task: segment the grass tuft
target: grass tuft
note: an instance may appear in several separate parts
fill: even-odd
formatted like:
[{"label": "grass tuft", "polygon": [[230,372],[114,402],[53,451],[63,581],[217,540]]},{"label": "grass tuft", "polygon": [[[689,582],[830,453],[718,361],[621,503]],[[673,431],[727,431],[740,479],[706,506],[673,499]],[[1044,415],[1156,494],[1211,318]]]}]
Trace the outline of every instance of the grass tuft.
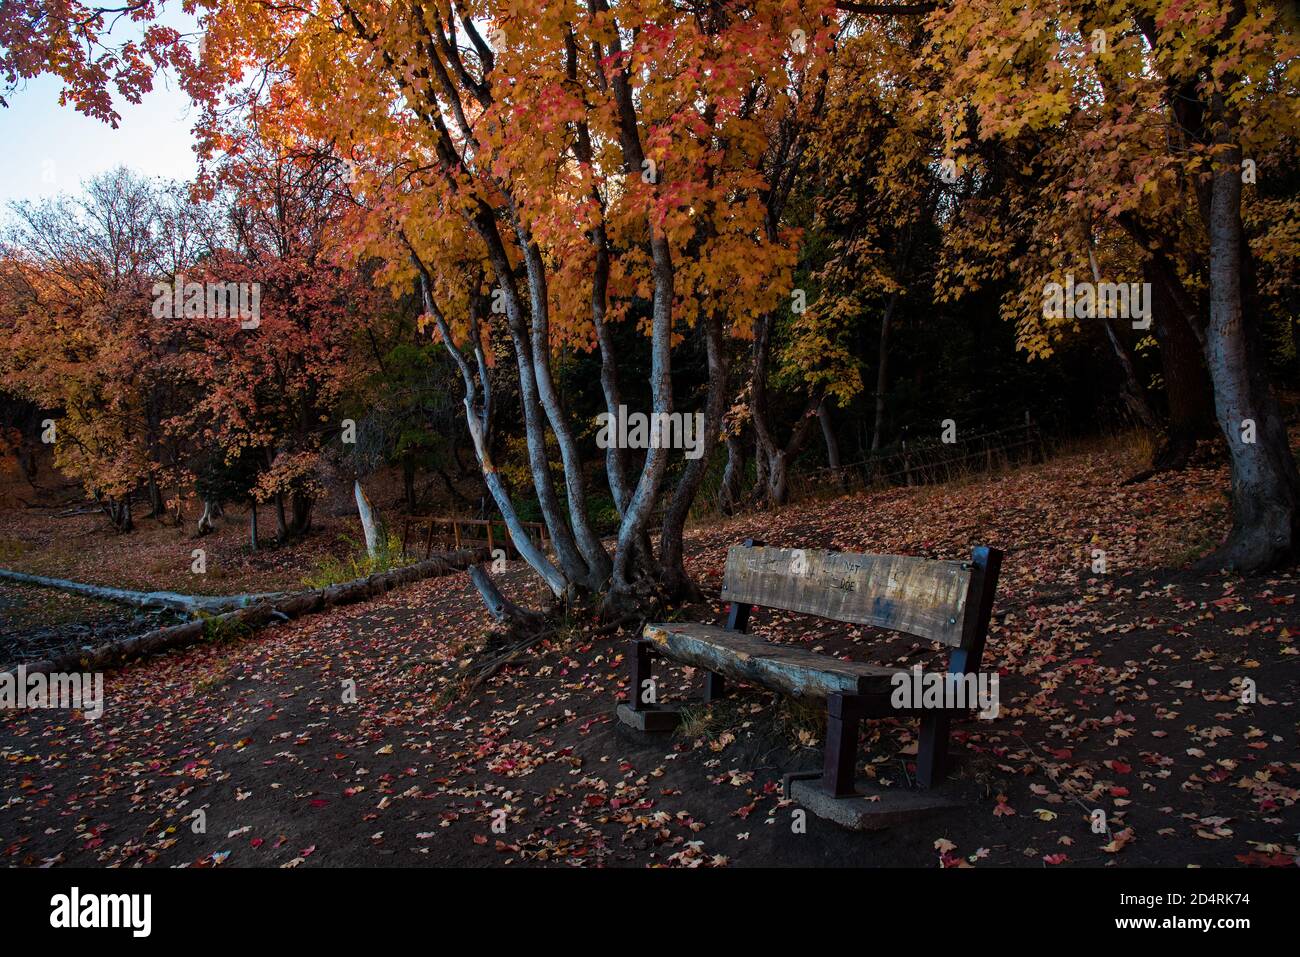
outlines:
[{"label": "grass tuft", "polygon": [[327,556],[317,561],[314,570],[301,579],[303,584],[310,588],[317,589],[352,581],[412,564],[417,561],[403,553],[400,536],[394,533],[389,535],[377,553],[371,557],[362,544],[346,535],[339,535],[340,540],[352,546],[351,554],[343,558]]}]

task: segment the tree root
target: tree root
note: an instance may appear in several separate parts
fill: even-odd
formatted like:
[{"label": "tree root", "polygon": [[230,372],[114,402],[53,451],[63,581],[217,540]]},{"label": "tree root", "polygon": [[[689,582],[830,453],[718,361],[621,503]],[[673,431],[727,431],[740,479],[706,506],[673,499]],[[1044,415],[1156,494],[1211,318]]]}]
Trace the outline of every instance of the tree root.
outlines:
[{"label": "tree root", "polygon": [[479,593],[489,613],[496,621],[507,625],[514,629],[524,629],[535,628],[544,618],[538,612],[518,606],[503,595],[492,578],[482,565],[476,564],[469,567],[469,577]]},{"label": "tree root", "polygon": [[[492,652],[491,656],[474,661],[463,669],[459,692],[462,697],[470,694],[530,648],[567,630],[561,626],[544,627],[520,638],[502,649],[500,642],[490,640],[483,648]],[[612,633],[627,625],[639,620],[635,615],[605,624],[589,633],[598,636]],[[544,620],[541,616],[537,616],[539,621]]]},{"label": "tree root", "polygon": [[[479,650],[478,656],[462,669],[458,692],[461,697],[467,696],[528,650],[545,640],[570,630],[568,625],[557,623],[557,619],[569,617],[575,610],[573,605],[551,607],[541,611],[525,608],[505,597],[485,567],[476,563],[469,568],[469,577],[480,595],[488,612],[497,624]],[[586,633],[594,635],[608,634],[633,626],[639,631],[650,616],[664,603],[663,587],[647,577],[630,586],[607,592],[599,604],[582,608],[601,623]]]},{"label": "tree root", "polygon": [[1195,439],[1181,441],[1169,438],[1158,448],[1153,457],[1151,466],[1121,481],[1122,486],[1142,483],[1159,474],[1185,470],[1197,448]]}]

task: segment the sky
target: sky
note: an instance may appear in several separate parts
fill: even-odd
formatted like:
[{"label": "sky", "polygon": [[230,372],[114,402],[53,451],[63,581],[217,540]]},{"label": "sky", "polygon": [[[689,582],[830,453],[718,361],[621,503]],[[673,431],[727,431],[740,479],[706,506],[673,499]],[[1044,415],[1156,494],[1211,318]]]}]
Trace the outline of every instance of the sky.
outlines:
[{"label": "sky", "polygon": [[[154,88],[137,106],[115,97],[115,105],[122,119],[117,129],[58,103],[61,82],[45,74],[27,82],[8,97],[9,107],[0,107],[0,211],[16,200],[35,200],[63,193],[77,193],[82,181],[122,165],[147,175],[181,179],[190,179],[196,172],[192,128],[198,113],[173,76],[155,76]],[[179,17],[180,13],[162,18],[167,23]]]}]

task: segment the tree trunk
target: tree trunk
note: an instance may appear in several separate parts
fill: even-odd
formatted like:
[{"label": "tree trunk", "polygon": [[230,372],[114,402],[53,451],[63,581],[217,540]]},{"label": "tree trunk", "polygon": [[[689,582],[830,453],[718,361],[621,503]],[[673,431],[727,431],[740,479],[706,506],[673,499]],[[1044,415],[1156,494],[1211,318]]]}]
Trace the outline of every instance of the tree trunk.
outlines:
[{"label": "tree trunk", "polygon": [[823,388],[818,386],[808,400],[803,411],[794,426],[791,436],[784,447],[772,446],[768,452],[765,472],[766,484],[762,488],[762,504],[771,509],[786,504],[789,494],[789,468],[802,449],[812,431],[813,424],[817,419],[817,411],[824,395]]},{"label": "tree trunk", "polygon": [[412,459],[407,458],[402,461],[403,481],[403,492],[404,506],[408,513],[413,512],[416,507],[415,466]]},{"label": "tree trunk", "polygon": [[187,595],[169,591],[142,592],[105,586],[100,586],[63,579],[28,574],[0,568],[0,579],[57,590],[144,609],[164,609],[192,614],[215,613],[249,606],[259,601],[283,597],[283,592],[245,594],[222,596]]},{"label": "tree trunk", "polygon": [[[592,298],[593,323],[596,331],[601,361],[600,379],[608,416],[617,421],[622,398],[617,370],[615,345],[606,320],[609,267],[608,242],[603,224],[592,230],[596,256]],[[627,452],[618,442],[610,442],[606,451],[606,475],[615,507],[621,519],[625,513],[631,494],[628,477]]]},{"label": "tree trunk", "polygon": [[[1225,568],[1245,573],[1264,572],[1294,559],[1297,541],[1297,520],[1300,515],[1300,479],[1283,420],[1266,375],[1253,316],[1244,314],[1241,284],[1241,149],[1234,144],[1221,152],[1213,178],[1209,218],[1210,266],[1210,320],[1206,338],[1207,365],[1215,387],[1216,414],[1229,449],[1232,477],[1233,527],[1221,548],[1198,564],[1201,569]],[[1216,93],[1212,109],[1228,128],[1222,96]]]},{"label": "tree trunk", "polygon": [[1159,471],[1184,468],[1198,440],[1213,435],[1214,419],[1212,388],[1204,364],[1204,354],[1194,330],[1168,287],[1168,281],[1161,264],[1154,255],[1144,266],[1145,277],[1151,283],[1153,324],[1159,344],[1165,393],[1169,411],[1169,422],[1166,440],[1153,458],[1153,469]]},{"label": "tree trunk", "polygon": [[196,532],[197,537],[201,537],[212,532],[214,527],[212,519],[214,514],[213,502],[207,499],[203,499],[204,508],[197,525]]},{"label": "tree trunk", "polygon": [[719,507],[724,515],[733,515],[740,506],[745,463],[744,447],[739,436],[728,434],[725,439],[727,454],[727,459],[718,496]]},{"label": "tree trunk", "polygon": [[[606,611],[616,617],[624,610],[619,604],[631,594],[633,583],[632,568],[635,555],[641,549],[640,544],[657,498],[670,453],[669,449],[653,445],[647,451],[640,476],[619,529],[610,593],[607,597]],[[673,412],[671,370],[671,339],[675,275],[668,241],[661,229],[651,222],[652,274],[654,278],[652,312],[651,371],[650,376],[653,412],[660,416]]]},{"label": "tree trunk", "polygon": [[[90,649],[81,648],[53,659],[23,663],[26,674],[63,672],[81,670],[101,671],[118,666],[127,659],[200,641],[209,635],[212,626],[229,628],[239,634],[273,623],[319,612],[327,608],[370,599],[405,584],[465,568],[482,557],[481,551],[464,550],[349,582],[292,594],[245,595],[228,598],[199,598],[193,599],[242,606],[215,616],[164,628]],[[79,583],[62,583],[54,586],[75,585]]]},{"label": "tree trunk", "polygon": [[[670,242],[651,210],[647,210],[646,221],[649,238],[653,284],[651,316],[651,364],[650,379],[653,413],[668,414],[674,409],[671,373],[671,347],[675,290],[675,273]],[[639,479],[629,501],[619,529],[609,592],[603,610],[612,617],[620,617],[632,595],[634,560],[639,553],[646,562],[651,557],[644,554],[643,539],[668,461],[669,449],[652,446],[646,453]],[[636,107],[629,70],[624,66],[614,72],[610,82],[618,112],[619,139],[626,174],[635,176],[642,170],[645,157],[640,138]],[[609,55],[621,59],[622,49],[619,29],[610,34]],[[608,15],[609,9],[604,0],[595,0],[593,8]]]},{"label": "tree trunk", "polygon": [[[600,378],[607,414],[616,421],[622,401],[614,343],[606,320],[608,307],[608,287],[610,271],[609,239],[604,220],[606,209],[604,198],[594,182],[591,189],[591,201],[602,211],[602,218],[595,223],[588,234],[594,253],[591,306],[592,318],[601,360]],[[606,450],[606,476],[614,504],[621,521],[631,498],[628,475],[627,451],[618,442],[610,442]],[[594,153],[589,127],[584,119],[575,123],[574,149],[580,163],[592,164]],[[578,52],[575,44],[569,42],[566,46],[566,69],[570,79],[576,82],[578,73]]]},{"label": "tree trunk", "polygon": [[1104,330],[1122,372],[1121,395],[1133,422],[1139,426],[1153,432],[1158,432],[1160,428],[1159,420],[1150,405],[1125,346],[1116,328],[1116,323],[1112,317],[1103,317]]},{"label": "tree trunk", "polygon": [[882,443],[885,411],[885,398],[887,385],[888,361],[888,344],[891,325],[899,294],[894,291],[889,298],[882,319],[879,347],[879,361],[875,397],[875,412],[871,445],[871,452],[878,451]]},{"label": "tree trunk", "polygon": [[310,530],[312,513],[314,501],[310,496],[299,492],[294,492],[291,496],[291,517],[290,534],[295,537],[301,536]]},{"label": "tree trunk", "polygon": [[557,495],[546,448],[546,431],[538,395],[530,344],[521,321],[511,323],[511,336],[514,344],[520,388],[520,398],[532,479],[539,506],[561,568],[572,583],[585,581],[588,569],[579,551]]},{"label": "tree trunk", "polygon": [[784,449],[778,449],[769,462],[769,472],[765,498],[765,506],[774,508],[786,503],[788,496],[788,460]]},{"label": "tree trunk", "polygon": [[1300,383],[1300,309],[1293,305],[1291,312],[1291,320],[1289,324],[1294,355],[1293,366],[1293,381]]},{"label": "tree trunk", "polygon": [[354,480],[354,494],[363,531],[368,556],[374,559],[387,547],[387,536],[382,518],[369,499],[359,480]]},{"label": "tree trunk", "polygon": [[[1159,420],[1150,405],[1127,350],[1117,330],[1114,316],[1101,316],[1105,332],[1121,369],[1122,375],[1121,394],[1132,418],[1136,424],[1151,431],[1158,431],[1160,427]],[[1088,254],[1090,267],[1094,282],[1100,285],[1102,281],[1096,257],[1092,245],[1092,235],[1088,232]]]},{"label": "tree trunk", "polygon": [[252,552],[257,552],[259,547],[258,536],[258,510],[256,500],[250,501],[250,543]]},{"label": "tree trunk", "polygon": [[160,490],[155,477],[151,474],[147,481],[147,490],[150,507],[148,518],[157,518],[165,514],[165,504]]},{"label": "tree trunk", "polygon": [[433,317],[445,347],[461,374],[465,393],[463,400],[466,422],[484,482],[498,509],[521,558],[536,571],[556,597],[568,597],[570,590],[571,580],[546,557],[523,528],[504,482],[493,461],[487,431],[492,414],[492,396],[486,361],[479,337],[477,305],[472,300],[470,311],[470,342],[473,350],[481,392],[475,381],[475,371],[455,342],[444,315],[433,298],[427,269],[412,248],[411,256],[420,276],[420,290],[426,313]]},{"label": "tree trunk", "polygon": [[841,466],[840,453],[837,439],[827,400],[824,396],[818,408],[817,414],[819,421],[826,450],[828,466],[831,470],[838,470]]},{"label": "tree trunk", "polygon": [[684,567],[683,558],[683,542],[684,528],[691,506],[711,460],[723,425],[729,387],[722,317],[716,313],[709,316],[704,325],[709,380],[706,398],[703,441],[699,458],[688,459],[664,516],[660,540],[660,580],[668,597],[694,595],[696,591]]},{"label": "tree trunk", "polygon": [[554,385],[550,364],[549,305],[543,260],[540,250],[523,229],[518,228],[518,237],[523,248],[530,293],[531,313],[530,325],[533,368],[539,399],[559,448],[565,478],[568,514],[577,547],[586,565],[587,572],[585,584],[592,591],[599,591],[609,579],[612,563],[603,545],[591,526],[587,511],[585,482],[582,464],[569,421]]},{"label": "tree trunk", "polygon": [[469,577],[480,595],[490,615],[496,620],[516,627],[539,624],[543,619],[537,613],[513,603],[502,594],[489,574],[478,564],[469,566]]},{"label": "tree trunk", "polygon": [[130,494],[126,495],[119,501],[102,495],[98,490],[92,490],[92,495],[99,506],[106,516],[115,530],[122,533],[128,532],[133,529],[130,506]]},{"label": "tree trunk", "polygon": [[756,506],[764,500],[768,483],[770,458],[755,434],[754,450],[755,462],[755,472],[754,485],[748,497],[748,503],[752,506]]},{"label": "tree trunk", "polygon": [[545,442],[546,427],[540,399],[532,346],[524,309],[514,278],[514,270],[497,225],[496,211],[482,202],[473,222],[476,231],[485,242],[498,286],[504,294],[507,324],[514,350],[531,475],[538,502],[560,569],[569,582],[576,585],[587,580],[589,569],[578,548],[571,529],[560,504],[551,473]]}]

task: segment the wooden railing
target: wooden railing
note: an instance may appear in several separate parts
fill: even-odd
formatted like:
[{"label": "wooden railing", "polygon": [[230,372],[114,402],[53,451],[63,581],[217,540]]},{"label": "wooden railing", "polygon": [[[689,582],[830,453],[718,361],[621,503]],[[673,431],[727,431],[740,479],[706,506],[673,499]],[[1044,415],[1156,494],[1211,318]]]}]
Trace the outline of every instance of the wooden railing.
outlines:
[{"label": "wooden railing", "polygon": [[1042,461],[1046,455],[1044,439],[1036,424],[1028,420],[1022,425],[975,433],[948,445],[932,440],[923,442],[903,443],[901,448],[870,455],[866,459],[834,468],[821,468],[791,475],[792,492],[798,497],[829,486],[845,489],[879,486],[932,484],[948,481],[965,472],[992,471],[996,466],[1021,460]]},{"label": "wooden railing", "polygon": [[[418,545],[419,537],[423,534],[425,558],[430,557],[434,543],[456,549],[471,546],[486,546],[491,553],[499,546],[505,551],[507,557],[519,557],[518,549],[503,519],[480,519],[456,517],[407,518],[403,524],[402,551],[405,555],[412,542],[412,530],[417,532],[414,544]],[[547,529],[541,522],[521,522],[523,529],[535,546],[544,551],[548,546]]]}]

